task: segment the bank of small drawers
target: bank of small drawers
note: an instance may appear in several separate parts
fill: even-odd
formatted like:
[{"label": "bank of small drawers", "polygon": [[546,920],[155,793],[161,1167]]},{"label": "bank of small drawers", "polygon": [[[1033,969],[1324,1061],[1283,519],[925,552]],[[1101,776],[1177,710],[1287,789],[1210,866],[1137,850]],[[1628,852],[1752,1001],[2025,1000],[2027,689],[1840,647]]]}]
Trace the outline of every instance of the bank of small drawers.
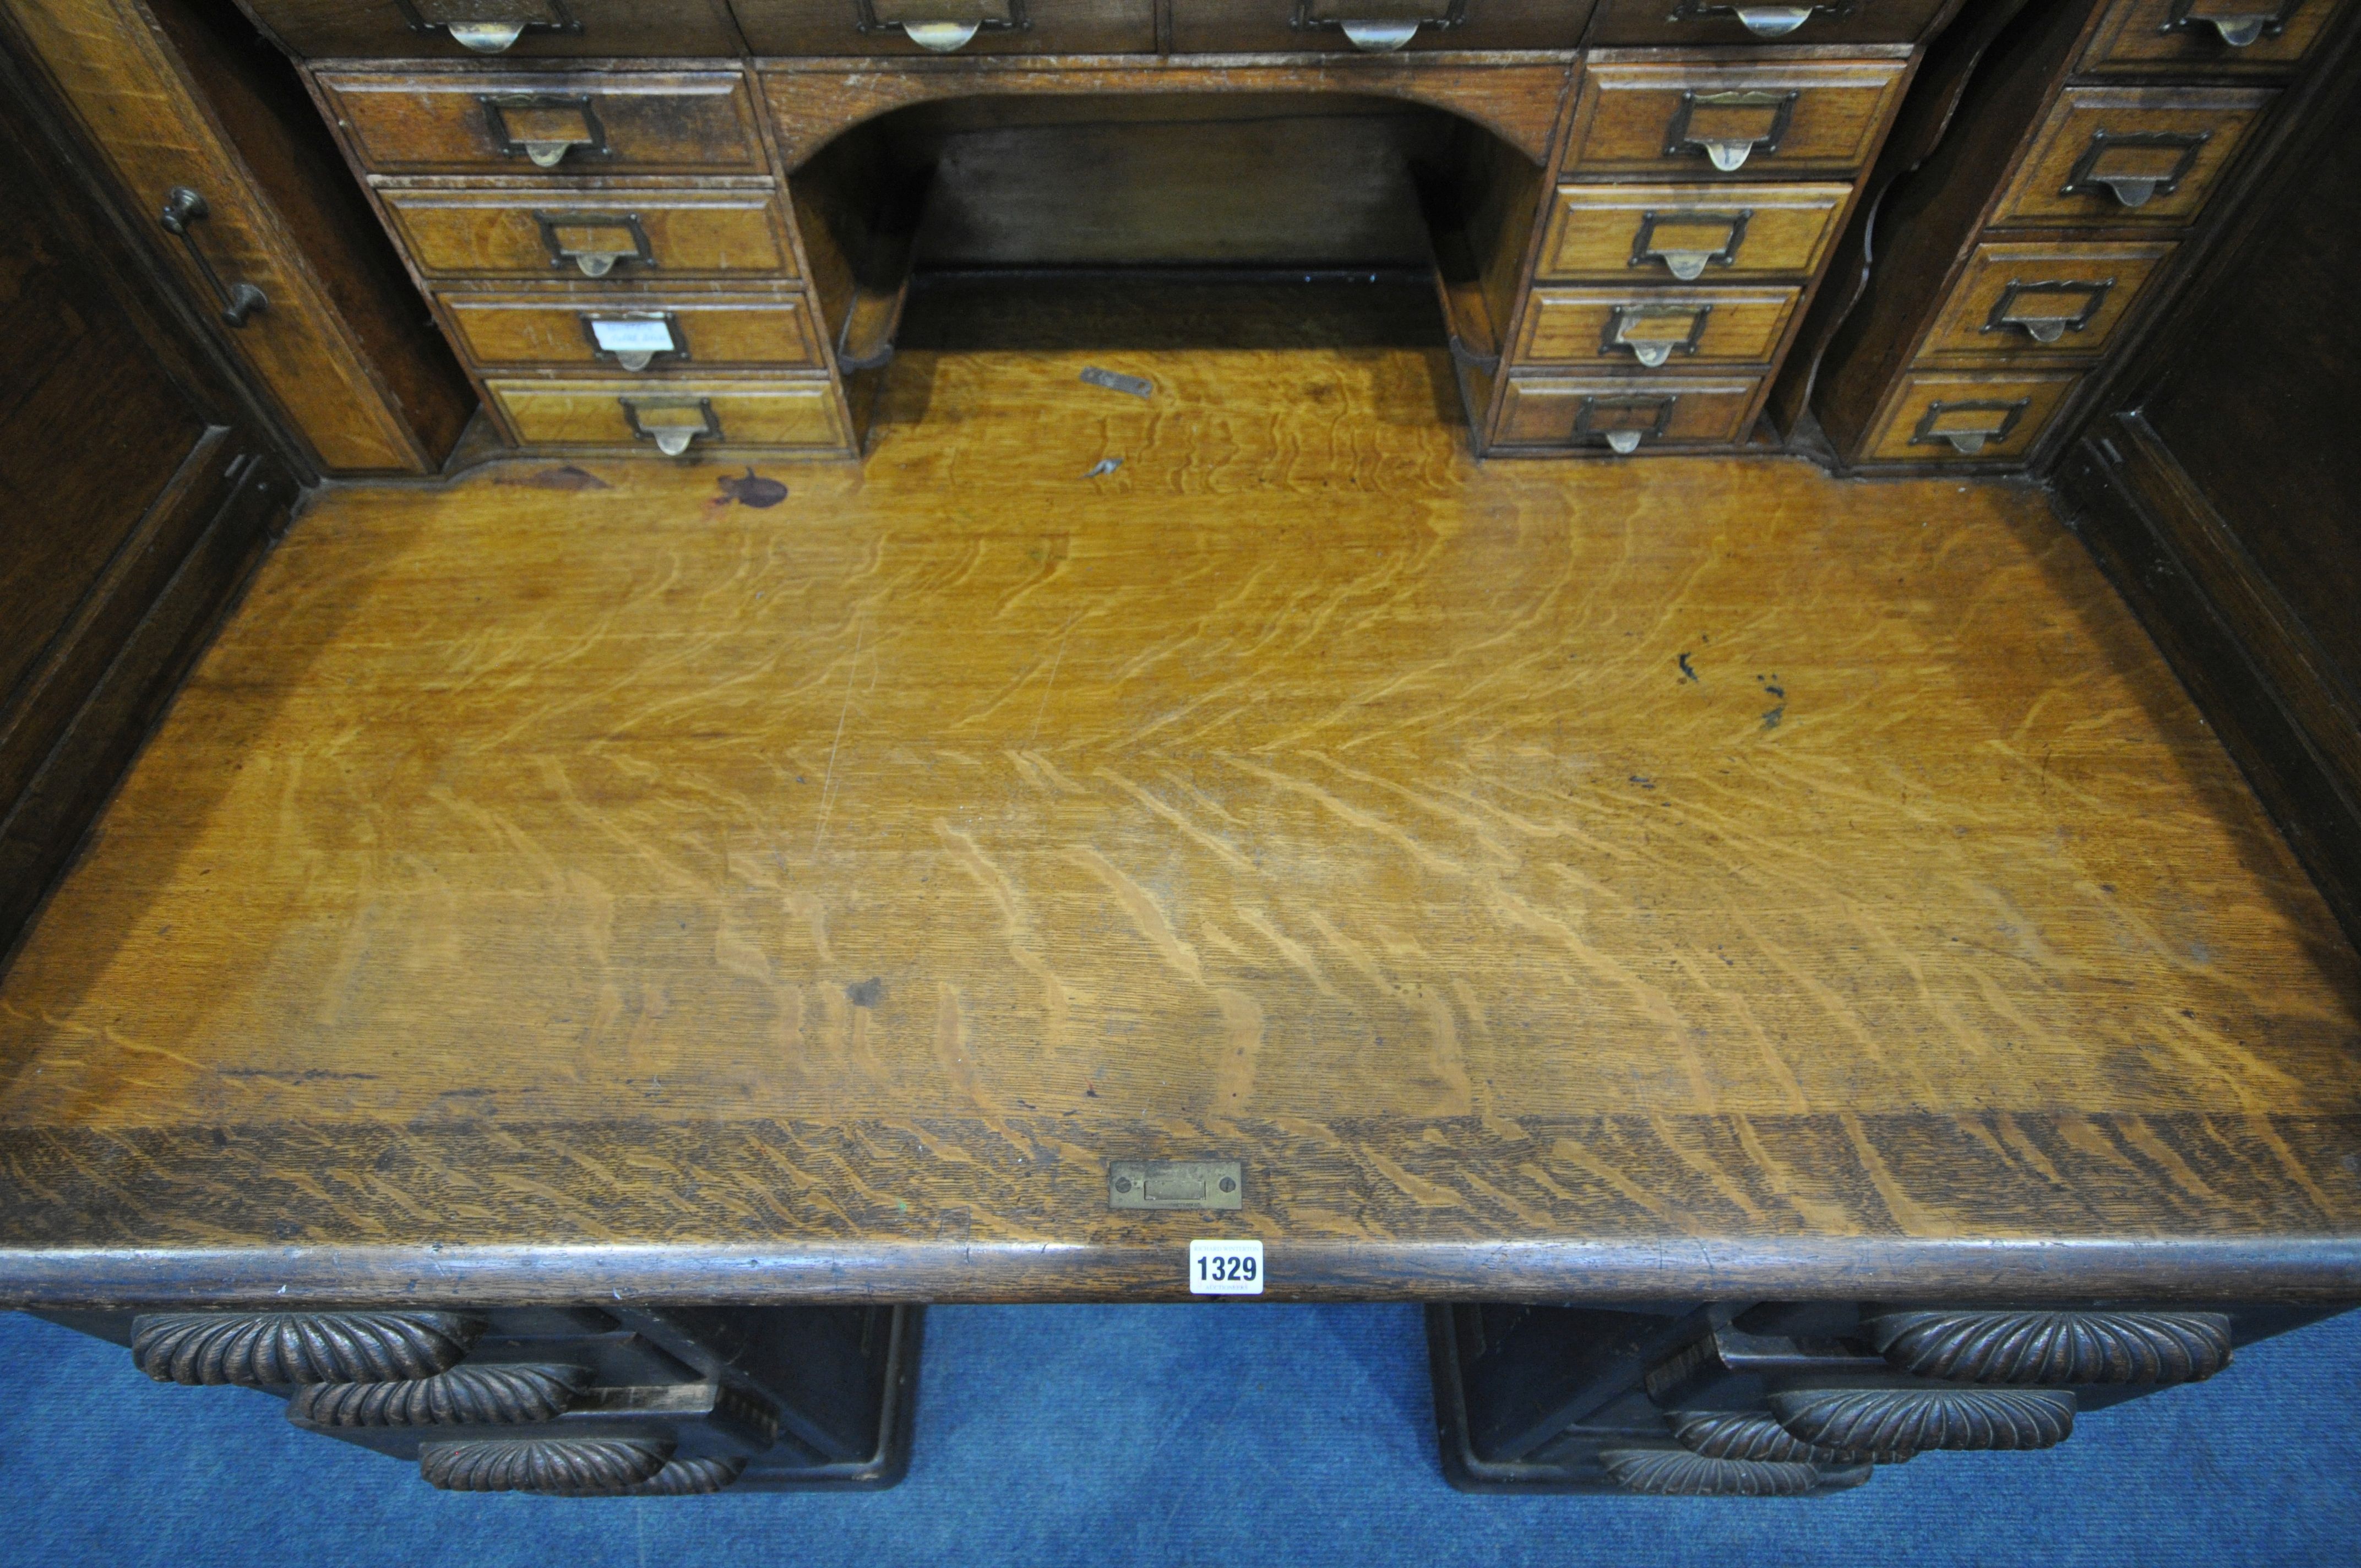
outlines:
[{"label": "bank of small drawers", "polygon": [[845,411],[829,373],[824,331],[805,284],[781,183],[773,175],[751,82],[741,70],[511,71],[412,66],[388,70],[323,69],[313,80],[355,158],[366,170],[389,226],[505,435],[526,447],[572,453],[839,453],[851,444]]},{"label": "bank of small drawers", "polygon": [[[1773,48],[1593,51],[1584,68],[1493,432],[1497,451],[1576,450],[1620,455],[1742,445],[1894,113],[1911,70],[1908,48],[1865,45],[1849,53]],[[1880,12],[1891,26],[1904,7]]]},{"label": "bank of small drawers", "polygon": [[2121,345],[2181,246],[2234,177],[2279,93],[2346,0],[2255,1],[2207,8],[2169,0],[2113,0],[2078,43],[2071,73],[2031,123],[1981,232],[1954,265],[1935,312],[1870,422],[1858,460],[1865,466],[2021,466],[2049,430],[2079,382]]}]

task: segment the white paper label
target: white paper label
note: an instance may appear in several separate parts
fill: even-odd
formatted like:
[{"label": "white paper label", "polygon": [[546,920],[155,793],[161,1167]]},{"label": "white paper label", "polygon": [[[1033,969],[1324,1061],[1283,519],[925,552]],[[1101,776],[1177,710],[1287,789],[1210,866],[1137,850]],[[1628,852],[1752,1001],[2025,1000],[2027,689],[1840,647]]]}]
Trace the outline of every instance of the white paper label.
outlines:
[{"label": "white paper label", "polygon": [[609,320],[593,318],[589,323],[595,340],[599,349],[609,352],[670,352],[675,348],[668,323],[663,320]]},{"label": "white paper label", "polygon": [[1219,1295],[1262,1295],[1265,1277],[1263,1245],[1257,1240],[1191,1240],[1189,1249],[1188,1281],[1191,1293]]}]

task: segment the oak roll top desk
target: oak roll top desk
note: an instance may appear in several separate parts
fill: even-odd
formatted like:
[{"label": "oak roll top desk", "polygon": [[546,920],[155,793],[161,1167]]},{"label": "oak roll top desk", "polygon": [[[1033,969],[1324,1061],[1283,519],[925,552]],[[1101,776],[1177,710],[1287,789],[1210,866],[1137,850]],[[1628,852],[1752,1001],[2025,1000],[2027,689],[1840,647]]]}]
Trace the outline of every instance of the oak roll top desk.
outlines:
[{"label": "oak roll top desk", "polygon": [[[485,415],[440,483],[327,489],[265,564],[0,979],[0,1299],[125,1341],[159,1378],[271,1387],[300,1426],[414,1459],[436,1486],[613,1495],[891,1483],[906,1459],[922,1302],[1189,1299],[1191,1240],[1254,1240],[1268,1298],[1429,1301],[1444,1467],[1465,1486],[1753,1496],[1838,1491],[1916,1452],[2054,1445],[2082,1410],[2222,1370],[2240,1344],[2361,1299],[2361,970],[2328,908],[2139,628],[2035,488],[1952,480],[2015,471],[2065,435],[2207,249],[2212,204],[2291,134],[2353,28],[2333,0],[1720,5],[1666,0],[247,0],[329,134],[402,277],[365,296],[303,247],[207,248],[279,220],[261,144],[220,135],[212,166],[252,207],[192,185],[183,143],[119,132],[127,71],[196,93],[196,35],[135,0],[9,0],[13,29],[137,210],[180,214],[161,252],[321,472],[432,473],[471,394]],[[928,279],[1064,276],[1067,302],[1244,267],[1358,280],[1374,309],[1440,322],[1433,345],[1306,325],[1298,347],[1122,351],[1058,339],[1059,304],[1007,296],[1009,347],[945,348]],[[1765,456],[1916,477],[1866,487]]]}]

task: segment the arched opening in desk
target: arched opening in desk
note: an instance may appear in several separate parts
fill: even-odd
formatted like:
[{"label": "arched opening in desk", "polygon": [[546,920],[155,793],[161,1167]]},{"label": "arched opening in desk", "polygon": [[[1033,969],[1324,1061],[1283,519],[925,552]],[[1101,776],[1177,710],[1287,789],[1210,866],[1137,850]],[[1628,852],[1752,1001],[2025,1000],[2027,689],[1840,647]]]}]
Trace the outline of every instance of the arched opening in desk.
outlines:
[{"label": "arched opening in desk", "polygon": [[896,346],[1023,348],[1449,346],[1463,399],[1478,410],[1487,404],[1544,185],[1542,164],[1490,126],[1404,94],[1293,90],[1234,92],[1197,90],[1078,93],[973,93],[906,105],[853,125],[802,160],[790,181],[817,300],[863,432]]}]

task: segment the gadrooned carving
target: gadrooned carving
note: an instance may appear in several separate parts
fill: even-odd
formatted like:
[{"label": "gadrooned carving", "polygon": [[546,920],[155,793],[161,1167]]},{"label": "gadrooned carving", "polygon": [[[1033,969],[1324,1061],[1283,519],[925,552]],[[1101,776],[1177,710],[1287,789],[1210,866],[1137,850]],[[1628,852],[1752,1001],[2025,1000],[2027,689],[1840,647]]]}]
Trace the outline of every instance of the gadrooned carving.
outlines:
[{"label": "gadrooned carving", "polygon": [[433,1376],[456,1365],[485,1327],[484,1319],[446,1311],[349,1311],[344,1312],[197,1313],[143,1315],[135,1320],[132,1349],[136,1365],[160,1383],[257,1386],[398,1381]]},{"label": "gadrooned carving", "polygon": [[571,1497],[624,1495],[660,1474],[670,1455],[670,1444],[635,1440],[588,1439],[496,1440],[431,1443],[422,1446],[419,1460],[422,1476],[439,1489],[473,1492],[517,1491]]},{"label": "gadrooned carving", "polygon": [[719,1492],[732,1484],[745,1469],[747,1462],[741,1458],[708,1458],[672,1459],[654,1476],[629,1489],[629,1496],[690,1496]]},{"label": "gadrooned carving", "polygon": [[1775,1393],[1769,1398],[1773,1412],[1784,1430],[1807,1442],[1827,1447],[1876,1453],[1959,1450],[2029,1450],[2051,1447],[2071,1434],[2077,1401],[2072,1393],[2044,1388],[1934,1388],[1801,1390]]},{"label": "gadrooned carving", "polygon": [[1960,1381],[2005,1385],[2169,1384],[2202,1380],[2222,1370],[2231,1359],[2231,1321],[2220,1313],[2048,1310],[1898,1311],[1869,1317],[1863,1324],[1871,1342],[1894,1366],[1915,1375]]},{"label": "gadrooned carving", "polygon": [[1839,1467],[1905,1461],[1908,1453],[1871,1453],[1823,1447],[1804,1442],[1783,1428],[1773,1417],[1764,1411],[1676,1411],[1667,1417],[1675,1439],[1686,1448],[1705,1457],[1756,1462],[1799,1463]]},{"label": "gadrooned carving", "polygon": [[550,1420],[571,1407],[592,1376],[588,1369],[571,1365],[530,1364],[470,1364],[425,1378],[400,1382],[315,1384],[302,1387],[288,1401],[289,1419],[325,1427],[401,1427],[515,1424]]},{"label": "gadrooned carving", "polygon": [[1820,1472],[1809,1464],[1758,1462],[1708,1457],[1683,1449],[1602,1450],[1598,1458],[1611,1477],[1628,1490],[1656,1496],[1778,1497],[1802,1496],[1820,1486]]}]

